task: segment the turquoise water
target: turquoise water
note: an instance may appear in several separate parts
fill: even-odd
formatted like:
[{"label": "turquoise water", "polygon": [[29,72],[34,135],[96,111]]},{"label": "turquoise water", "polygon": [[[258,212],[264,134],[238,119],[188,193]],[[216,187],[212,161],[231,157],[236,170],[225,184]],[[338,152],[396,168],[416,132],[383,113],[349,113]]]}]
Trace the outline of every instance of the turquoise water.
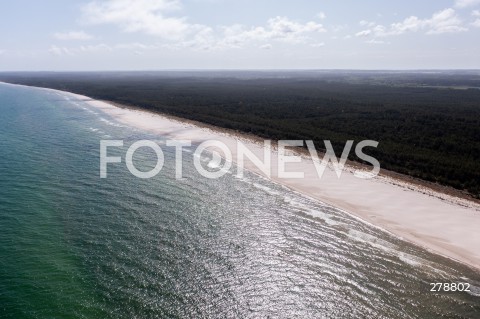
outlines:
[{"label": "turquoise water", "polygon": [[[480,275],[461,264],[436,256],[387,234],[331,207],[304,197],[252,174],[240,180],[229,174],[218,180],[207,180],[193,170],[193,154],[187,150],[184,155],[184,180],[175,180],[172,151],[164,147],[166,165],[159,175],[149,180],[140,180],[131,175],[123,164],[109,164],[108,179],[99,179],[99,145],[101,139],[123,139],[126,147],[108,152],[125,157],[125,149],[138,139],[153,139],[162,144],[165,139],[118,123],[87,104],[50,91],[0,84],[0,270],[0,318],[429,318],[480,318]],[[472,293],[430,293],[430,281],[470,282]],[[135,163],[145,169],[154,164],[152,154],[138,150]]]}]

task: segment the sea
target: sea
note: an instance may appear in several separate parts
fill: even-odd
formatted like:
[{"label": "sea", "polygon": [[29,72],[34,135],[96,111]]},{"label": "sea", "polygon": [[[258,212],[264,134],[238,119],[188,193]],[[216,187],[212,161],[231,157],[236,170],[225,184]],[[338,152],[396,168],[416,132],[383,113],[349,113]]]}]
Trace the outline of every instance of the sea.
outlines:
[{"label": "sea", "polygon": [[[167,138],[120,123],[82,100],[61,92],[0,83],[0,318],[306,318],[480,318],[480,273],[457,262],[424,250],[331,206],[310,198],[251,173],[240,178],[232,171],[215,180],[202,177],[193,166],[195,145],[185,148],[183,155],[183,179],[175,179],[175,149],[162,147]],[[153,178],[141,179],[131,174],[125,164],[126,149],[134,142],[145,139],[157,142],[164,152],[165,163],[161,172]],[[109,156],[122,156],[122,163],[109,163],[107,178],[100,178],[100,140],[124,140],[124,147],[109,147]],[[134,153],[135,167],[146,172],[156,164],[156,155],[146,147]],[[432,282],[446,283],[468,283],[471,291],[431,292]],[[207,168],[211,159],[206,152],[201,159]]]}]

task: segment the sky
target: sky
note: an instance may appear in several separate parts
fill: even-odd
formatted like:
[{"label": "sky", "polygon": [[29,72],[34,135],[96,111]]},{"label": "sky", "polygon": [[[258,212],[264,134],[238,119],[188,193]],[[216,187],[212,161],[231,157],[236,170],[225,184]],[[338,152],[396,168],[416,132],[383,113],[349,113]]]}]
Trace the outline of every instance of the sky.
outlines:
[{"label": "sky", "polygon": [[169,0],[92,0],[80,1],[50,0],[36,1],[18,0],[12,1],[0,0],[0,71],[76,71],[109,70],[234,69],[474,69],[480,69],[480,0],[407,0],[401,1],[367,0]]}]

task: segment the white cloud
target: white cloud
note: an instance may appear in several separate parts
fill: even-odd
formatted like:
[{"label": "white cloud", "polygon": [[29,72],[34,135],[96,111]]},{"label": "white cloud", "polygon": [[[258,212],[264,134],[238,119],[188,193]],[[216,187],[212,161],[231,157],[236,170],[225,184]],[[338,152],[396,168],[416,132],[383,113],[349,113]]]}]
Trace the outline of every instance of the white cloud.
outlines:
[{"label": "white cloud", "polygon": [[303,24],[289,20],[287,17],[282,17],[278,16],[268,20],[268,26],[263,35],[269,38],[295,38],[303,34],[315,32],[315,33],[322,32],[326,31],[321,24],[316,23],[311,21]]},{"label": "white cloud", "polygon": [[93,38],[94,37],[88,34],[83,31],[69,31],[67,32],[58,32],[53,34],[54,37],[59,40],[88,40]]},{"label": "white cloud", "polygon": [[273,47],[272,46],[271,44],[263,44],[265,45],[261,45],[260,48],[261,49],[269,50]]},{"label": "white cloud", "polygon": [[321,43],[317,43],[311,44],[311,47],[317,48],[324,47],[325,45],[325,43],[323,42],[319,42]]},{"label": "white cloud", "polygon": [[288,43],[306,43],[313,41],[313,36],[327,31],[321,24],[312,21],[304,23],[293,21],[285,17],[276,17],[268,20],[265,26],[259,26],[247,27],[243,25],[237,24],[222,27],[218,30],[206,27],[199,30],[181,41],[165,44],[161,46],[170,49],[182,49],[187,48],[204,51],[231,49],[238,49],[250,44],[266,48],[273,41],[278,41]]},{"label": "white cloud", "polygon": [[405,33],[423,31],[427,34],[432,34],[455,33],[469,30],[463,26],[463,21],[459,18],[454,9],[448,8],[433,14],[431,18],[427,19],[421,19],[415,16],[411,16],[405,19],[401,22],[391,24],[388,28],[382,25],[377,25],[369,29],[357,33],[356,36],[366,36],[383,37],[396,35],[400,35]]},{"label": "white cloud", "polygon": [[361,31],[355,34],[355,36],[359,37],[363,37],[368,36],[372,34],[372,31],[370,30],[365,30]]},{"label": "white cloud", "polygon": [[[98,44],[90,45],[84,45],[73,47],[64,47],[53,45],[48,49],[48,52],[56,56],[78,56],[79,54],[86,53],[110,52],[116,49],[125,48],[121,45],[117,45],[112,47],[103,43]],[[133,49],[133,46],[128,49]]]},{"label": "white cloud", "polygon": [[311,21],[304,24],[290,20],[286,17],[278,17],[269,19],[266,26],[262,27],[259,26],[248,29],[241,25],[234,25],[223,28],[224,33],[223,38],[221,41],[221,46],[230,47],[240,47],[246,43],[253,41],[267,41],[274,40],[292,43],[304,43],[310,39],[310,35],[326,32],[325,28],[320,24]]},{"label": "white cloud", "polygon": [[73,55],[73,52],[69,49],[65,47],[60,47],[53,45],[47,50],[52,54],[57,56],[72,55]]},{"label": "white cloud", "polygon": [[80,46],[79,50],[83,52],[95,52],[108,51],[112,51],[112,48],[109,46],[103,43],[100,43],[100,44],[81,46]]},{"label": "white cloud", "polygon": [[[480,18],[478,18],[473,22],[470,24],[474,27],[480,28]],[[480,17],[480,12],[479,10],[475,10],[473,11],[472,11],[471,15],[474,17]]]},{"label": "white cloud", "polygon": [[148,45],[141,43],[136,42],[134,43],[123,43],[115,45],[115,48],[118,49],[125,49],[129,50],[130,49],[134,49],[138,51],[141,50],[155,49],[159,47],[158,46],[152,45]]},{"label": "white cloud", "polygon": [[359,23],[361,27],[362,26],[372,27],[377,23],[369,21],[365,20],[361,20]]},{"label": "white cloud", "polygon": [[402,22],[392,24],[390,30],[391,31],[386,32],[378,33],[379,36],[390,35],[397,35],[402,34],[408,32],[416,32],[425,27],[426,23],[426,20],[422,20],[415,16],[410,16],[402,21]]},{"label": "white cloud", "polygon": [[[232,48],[239,48],[251,42],[262,42],[266,44],[272,41],[282,41],[292,43],[305,43],[310,40],[312,35],[327,31],[322,24],[312,21],[303,23],[291,20],[286,17],[277,16],[268,20],[266,25],[249,27],[237,24],[213,29],[205,25],[189,23],[186,17],[172,15],[182,8],[180,0],[112,0],[100,1],[94,0],[82,7],[82,22],[86,24],[110,24],[118,27],[125,32],[139,32],[159,37],[172,42],[159,44],[163,47],[173,49],[190,48],[196,50],[210,50]],[[322,19],[327,16],[321,11],[317,16]]]},{"label": "white cloud", "polygon": [[480,0],[456,0],[455,3],[455,7],[460,8],[464,8],[478,5],[480,4]]},{"label": "white cloud", "polygon": [[468,30],[462,26],[462,22],[456,14],[455,10],[449,8],[434,14],[430,20],[424,21],[429,29],[426,34],[456,33]]},{"label": "white cloud", "polygon": [[89,24],[111,24],[119,26],[124,32],[141,32],[167,39],[181,39],[188,33],[203,26],[197,25],[192,25],[188,23],[186,17],[168,17],[167,15],[181,8],[181,3],[177,0],[109,0],[107,1],[91,1],[82,8],[83,16],[83,22]]},{"label": "white cloud", "polygon": [[371,30],[376,34],[385,34],[387,31],[385,27],[381,25],[377,25]]},{"label": "white cloud", "polygon": [[325,19],[326,19],[327,16],[326,15],[324,12],[319,12],[317,15],[318,18],[322,20]]}]

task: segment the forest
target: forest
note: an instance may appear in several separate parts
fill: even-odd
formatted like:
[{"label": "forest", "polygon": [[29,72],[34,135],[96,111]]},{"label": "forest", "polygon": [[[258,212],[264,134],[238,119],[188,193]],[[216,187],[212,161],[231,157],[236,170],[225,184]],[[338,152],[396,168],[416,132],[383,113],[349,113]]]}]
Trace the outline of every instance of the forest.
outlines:
[{"label": "forest", "polygon": [[317,146],[323,145],[323,140],[331,140],[338,155],[348,139],[357,142],[365,139],[379,141],[377,149],[368,149],[368,154],[375,157],[381,162],[382,168],[462,190],[480,199],[480,71],[401,72],[321,71],[165,71],[160,72],[48,72],[0,73],[0,81],[63,90],[176,116],[271,139],[290,139],[313,140]]}]

